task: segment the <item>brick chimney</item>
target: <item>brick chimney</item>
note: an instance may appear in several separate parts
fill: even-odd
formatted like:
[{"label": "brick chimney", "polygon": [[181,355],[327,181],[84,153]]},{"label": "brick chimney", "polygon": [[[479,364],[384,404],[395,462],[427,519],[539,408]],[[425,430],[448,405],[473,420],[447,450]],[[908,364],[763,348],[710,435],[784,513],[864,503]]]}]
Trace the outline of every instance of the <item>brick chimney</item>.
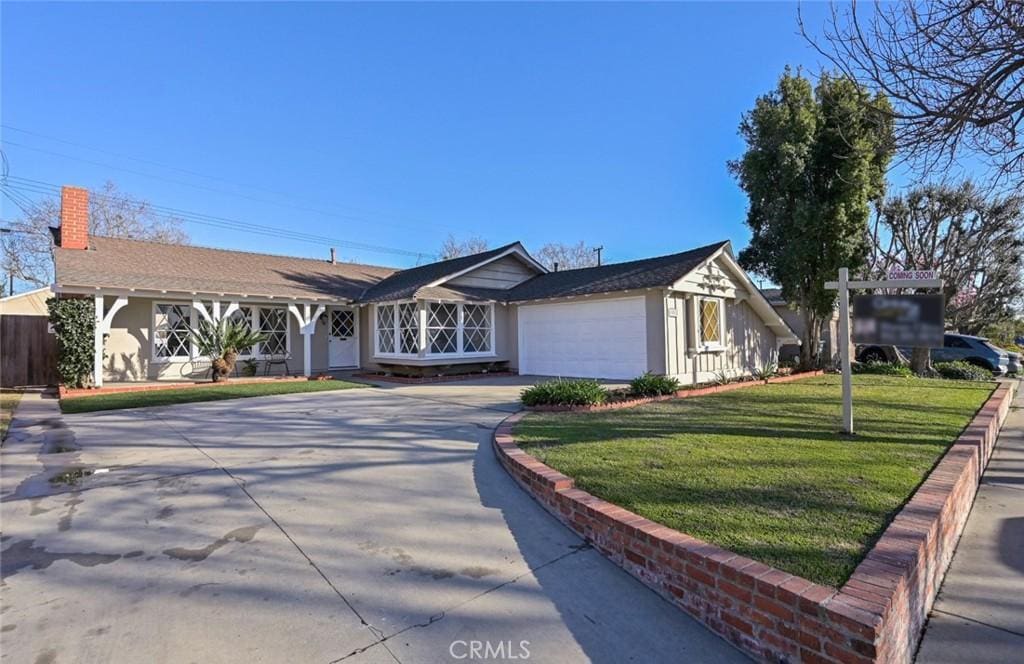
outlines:
[{"label": "brick chimney", "polygon": [[88,227],[89,219],[88,191],[83,188],[63,185],[61,193],[60,232],[60,246],[67,249],[77,249],[84,250],[88,248],[89,238],[89,231]]}]

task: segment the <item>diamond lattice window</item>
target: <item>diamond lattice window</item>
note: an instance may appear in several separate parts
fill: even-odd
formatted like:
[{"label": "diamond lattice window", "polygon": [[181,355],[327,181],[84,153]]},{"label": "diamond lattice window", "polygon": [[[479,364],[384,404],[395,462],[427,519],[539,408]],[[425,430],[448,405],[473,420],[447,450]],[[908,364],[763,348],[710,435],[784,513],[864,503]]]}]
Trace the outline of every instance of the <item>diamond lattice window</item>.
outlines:
[{"label": "diamond lattice window", "polygon": [[701,342],[705,344],[722,344],[720,301],[713,299],[703,299],[701,302],[700,313]]},{"label": "diamond lattice window", "polygon": [[394,305],[377,305],[376,313],[377,347],[379,353],[394,353],[395,349],[394,321],[395,311]]},{"label": "diamond lattice window", "polygon": [[260,308],[259,313],[259,331],[268,336],[260,345],[262,356],[286,356],[288,351],[288,330],[287,311],[283,308]]},{"label": "diamond lattice window", "polygon": [[331,314],[331,336],[342,339],[349,339],[355,336],[355,319],[354,312],[350,310],[334,310]]},{"label": "diamond lattice window", "polygon": [[190,357],[190,337],[191,309],[190,305],[170,304],[156,304],[154,327],[155,357],[165,359]]},{"label": "diamond lattice window", "polygon": [[[244,325],[247,329],[252,329],[253,322],[253,308],[249,306],[241,306],[234,311],[228,319],[232,323]],[[255,346],[237,350],[240,357],[245,358],[250,357],[255,354]]]},{"label": "diamond lattice window", "polygon": [[463,312],[463,337],[464,353],[479,353],[491,351],[491,310],[489,305],[477,305],[465,304]]},{"label": "diamond lattice window", "polygon": [[429,353],[434,354],[448,354],[457,353],[458,349],[457,333],[458,317],[458,304],[430,303],[428,311],[428,333]]},{"label": "diamond lattice window", "polygon": [[404,354],[417,354],[419,349],[419,310],[416,303],[403,303],[398,306],[400,352]]}]

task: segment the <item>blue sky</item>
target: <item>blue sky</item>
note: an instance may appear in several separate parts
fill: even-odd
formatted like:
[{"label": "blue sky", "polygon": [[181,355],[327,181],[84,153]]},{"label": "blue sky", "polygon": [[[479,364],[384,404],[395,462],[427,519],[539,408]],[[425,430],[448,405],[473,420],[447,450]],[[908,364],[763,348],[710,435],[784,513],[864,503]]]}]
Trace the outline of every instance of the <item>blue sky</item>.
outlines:
[{"label": "blue sky", "polygon": [[[675,252],[725,238],[746,245],[745,200],[724,163],[743,152],[736,125],[757,96],[771,89],[786,63],[818,70],[819,58],[797,33],[797,4],[711,4],[20,4],[4,3],[2,11],[2,137],[12,176],[93,187],[112,179],[123,190],[159,205],[369,244],[434,253],[448,233],[483,236],[492,246],[520,238],[531,249],[550,241],[602,243],[606,262]],[[188,224],[195,244],[325,257],[327,246]],[[342,258],[409,266],[416,258],[339,247]],[[810,25],[821,25],[827,5],[804,5]],[[8,220],[19,213],[6,199],[0,212]]]}]

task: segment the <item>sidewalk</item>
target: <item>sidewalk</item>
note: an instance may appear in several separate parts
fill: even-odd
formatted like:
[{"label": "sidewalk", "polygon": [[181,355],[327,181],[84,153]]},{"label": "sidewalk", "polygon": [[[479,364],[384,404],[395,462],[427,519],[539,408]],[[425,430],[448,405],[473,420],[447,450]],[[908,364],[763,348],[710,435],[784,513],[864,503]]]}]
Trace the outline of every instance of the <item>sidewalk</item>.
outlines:
[{"label": "sidewalk", "polygon": [[917,657],[918,664],[971,663],[1000,663],[1020,661],[1024,650],[1024,389],[1015,398],[980,486],[973,507],[956,552],[932,611]]}]

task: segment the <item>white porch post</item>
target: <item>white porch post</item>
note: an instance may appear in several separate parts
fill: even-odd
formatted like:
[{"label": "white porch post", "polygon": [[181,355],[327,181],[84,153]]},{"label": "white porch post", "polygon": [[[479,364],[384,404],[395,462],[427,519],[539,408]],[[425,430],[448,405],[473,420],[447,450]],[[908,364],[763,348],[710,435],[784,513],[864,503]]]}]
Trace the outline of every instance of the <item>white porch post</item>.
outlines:
[{"label": "white porch post", "polygon": [[[304,338],[303,349],[303,372],[306,377],[310,377],[311,373],[311,345],[313,328],[308,324],[301,330]],[[310,315],[310,305],[304,303],[303,308],[303,316],[306,321],[309,321]]]},{"label": "white porch post", "polygon": [[103,349],[104,331],[103,327],[104,313],[104,296],[98,293],[95,297],[95,315],[94,338],[94,361],[93,384],[94,388],[101,388],[103,385]]},{"label": "white porch post", "polygon": [[309,304],[304,304],[301,312],[295,304],[288,304],[288,311],[298,320],[300,328],[300,333],[303,337],[303,374],[307,377],[311,377],[311,352],[312,338],[314,333],[317,319],[322,315],[325,310],[325,305],[319,305],[313,313]]},{"label": "white porch post", "polygon": [[103,387],[103,360],[104,336],[109,333],[112,321],[117,312],[127,304],[127,297],[119,295],[109,309],[105,311],[104,295],[98,293],[95,298],[94,361],[93,385],[97,388]]}]

